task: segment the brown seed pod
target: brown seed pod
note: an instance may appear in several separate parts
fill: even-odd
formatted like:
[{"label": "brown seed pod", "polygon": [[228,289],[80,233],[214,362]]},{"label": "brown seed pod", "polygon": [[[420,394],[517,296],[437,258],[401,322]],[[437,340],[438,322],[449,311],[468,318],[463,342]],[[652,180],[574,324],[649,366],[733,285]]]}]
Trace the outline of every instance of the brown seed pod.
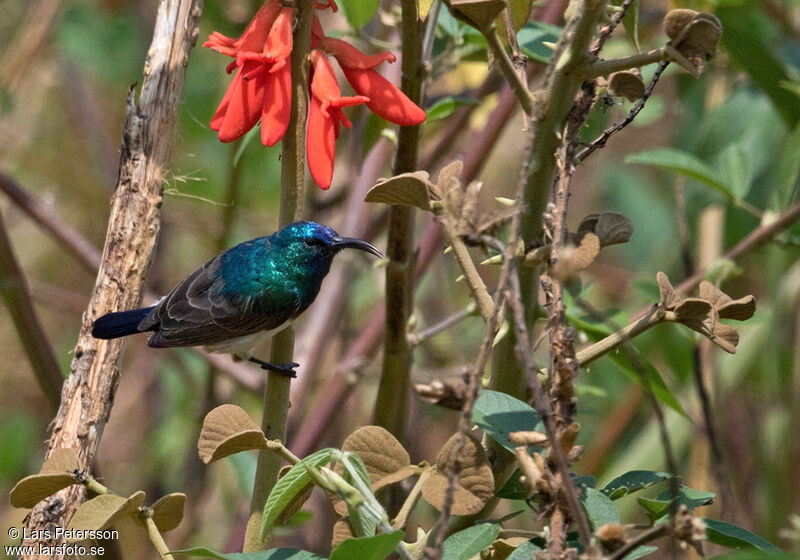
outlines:
[{"label": "brown seed pod", "polygon": [[664,26],[665,32],[671,40],[671,45],[685,60],[675,60],[685,66],[687,61],[691,67],[686,68],[697,76],[702,72],[706,61],[712,58],[716,54],[717,46],[722,35],[722,24],[716,16],[710,13],[700,13],[685,9],[670,11],[664,19]]}]

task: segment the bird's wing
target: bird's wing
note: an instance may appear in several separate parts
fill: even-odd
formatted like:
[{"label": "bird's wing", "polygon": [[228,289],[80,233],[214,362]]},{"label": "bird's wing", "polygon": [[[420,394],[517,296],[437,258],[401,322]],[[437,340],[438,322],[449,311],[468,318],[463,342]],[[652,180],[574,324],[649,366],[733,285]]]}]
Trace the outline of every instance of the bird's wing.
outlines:
[{"label": "bird's wing", "polygon": [[[264,330],[270,330],[278,327],[295,316],[299,306],[298,298],[282,298],[268,309],[258,306],[251,300],[225,295],[221,292],[222,282],[217,273],[220,263],[219,255],[207,263],[184,280],[165,298],[152,311],[139,326],[139,330],[157,330],[147,343],[151,346],[160,347],[208,345]],[[267,293],[259,299],[270,301]]]}]

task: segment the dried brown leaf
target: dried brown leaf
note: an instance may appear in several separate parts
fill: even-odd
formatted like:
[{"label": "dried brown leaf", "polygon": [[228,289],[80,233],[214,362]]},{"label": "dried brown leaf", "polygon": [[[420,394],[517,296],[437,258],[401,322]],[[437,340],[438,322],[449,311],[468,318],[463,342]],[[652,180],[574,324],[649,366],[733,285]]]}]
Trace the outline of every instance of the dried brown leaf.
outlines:
[{"label": "dried brown leaf", "polygon": [[698,321],[705,322],[712,310],[711,304],[704,299],[696,298],[686,298],[675,307],[674,311],[679,321],[683,322],[694,321]]},{"label": "dried brown leaf", "polygon": [[712,342],[730,354],[735,354],[739,339],[739,335],[735,328],[725,324],[717,323],[714,328],[713,335],[709,337]]},{"label": "dried brown leaf", "polygon": [[69,529],[78,531],[93,530],[102,530],[111,526],[120,518],[124,516],[137,516],[139,509],[145,500],[145,492],[138,491],[128,498],[123,497],[112,494],[102,494],[82,504],[78,509],[70,522]]},{"label": "dried brown leaf", "polygon": [[343,516],[336,521],[333,528],[331,544],[331,549],[334,549],[347,539],[354,537],[354,535],[350,527],[349,518]]},{"label": "dried brown leaf", "polygon": [[378,426],[366,426],[358,429],[346,438],[342,446],[342,451],[351,451],[357,453],[364,463],[370,476],[371,483],[374,487],[384,478],[410,465],[410,458],[408,453],[399,441],[386,429]]},{"label": "dried brown leaf", "polygon": [[152,518],[157,528],[162,532],[167,532],[176,528],[182,520],[186,495],[182,493],[172,493],[159,498],[152,506],[153,513]]},{"label": "dried brown leaf", "polygon": [[74,476],[66,472],[58,473],[54,472],[52,473],[29,475],[18,482],[11,491],[9,497],[11,506],[18,508],[32,508],[39,502],[45,498],[75,483]]},{"label": "dried brown leaf", "polygon": [[703,281],[700,285],[699,292],[701,298],[708,300],[717,311],[720,318],[725,318],[743,321],[752,317],[755,311],[755,300],[754,296],[750,295],[734,300],[711,283],[707,281]]},{"label": "dried brown leaf", "polygon": [[214,409],[205,417],[198,444],[198,452],[201,459],[205,464],[233,454],[246,450],[266,448],[266,439],[262,431],[250,418],[244,410],[237,406],[229,404],[225,404]]},{"label": "dried brown leaf", "polygon": [[[460,463],[460,468],[453,498],[452,513],[456,515],[467,515],[478,512],[492,496],[494,491],[494,481],[491,469],[485,452],[479,441],[471,435],[467,435],[459,455]],[[454,448],[458,443],[458,437],[464,437],[456,433],[448,441],[437,456],[435,471],[422,483],[422,494],[425,500],[434,507],[441,510],[449,482],[448,477],[450,457]]]},{"label": "dried brown leaf", "polygon": [[402,481],[410,477],[421,473],[422,468],[415,465],[408,465],[382,478],[377,482],[373,484],[373,491],[377,492],[385,487]]},{"label": "dried brown leaf", "polygon": [[645,86],[641,74],[638,69],[634,69],[613,73],[609,79],[609,89],[614,96],[624,97],[630,101],[633,102],[644,96],[645,92]]},{"label": "dried brown leaf", "polygon": [[50,457],[45,461],[40,470],[40,473],[73,473],[74,470],[79,468],[77,452],[76,448],[61,448],[53,451]]},{"label": "dried brown leaf", "polygon": [[432,184],[429,179],[429,174],[423,170],[401,174],[387,179],[379,179],[376,185],[365,196],[365,202],[373,202],[404,205],[416,207],[426,211],[431,211],[431,200],[439,198],[434,193]]},{"label": "dried brown leaf", "polygon": [[681,301],[682,299],[675,291],[666,274],[659,271],[657,274],[657,281],[660,293],[660,298],[659,305],[665,309],[670,310],[674,309]]},{"label": "dried brown leaf", "polygon": [[496,18],[506,6],[505,0],[449,0],[447,2],[453,16],[483,32],[488,31]]}]

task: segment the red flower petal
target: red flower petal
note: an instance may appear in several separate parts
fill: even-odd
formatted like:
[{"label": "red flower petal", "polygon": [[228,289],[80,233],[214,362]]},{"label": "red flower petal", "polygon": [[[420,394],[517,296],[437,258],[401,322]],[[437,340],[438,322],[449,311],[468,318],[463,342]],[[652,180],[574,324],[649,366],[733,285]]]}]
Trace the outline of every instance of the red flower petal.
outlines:
[{"label": "red flower petal", "polygon": [[253,71],[258,64],[254,62],[246,62],[234,77],[229,89],[230,96],[226,95],[228,102],[219,130],[219,139],[223,142],[229,142],[239,138],[256,125],[261,115],[267,78],[266,73],[261,73],[248,80],[244,79],[244,75]]},{"label": "red flower petal", "polygon": [[321,104],[317,97],[311,96],[307,126],[307,157],[309,170],[314,181],[321,189],[328,189],[332,181],[335,153],[335,142],[338,126],[333,119],[328,118],[323,114]]},{"label": "red flower petal", "polygon": [[291,69],[289,65],[285,65],[279,71],[268,75],[268,82],[266,88],[261,119],[261,141],[266,146],[272,146],[282,139],[288,128],[291,112]]},{"label": "red flower petal", "polygon": [[372,112],[389,121],[404,126],[414,126],[423,122],[426,117],[425,112],[415,104],[399,89],[377,72],[370,69],[364,70],[342,66],[343,73],[356,92],[369,98],[368,107]]},{"label": "red flower petal", "polygon": [[333,118],[333,115],[328,115],[328,107],[334,107],[339,108],[347,106],[359,105],[358,104],[370,101],[367,97],[362,96],[342,97],[340,89],[330,61],[325,53],[319,50],[313,50],[310,56],[313,67],[313,73],[311,83],[311,92],[321,103],[321,111],[326,117]]},{"label": "red flower petal", "polygon": [[341,66],[356,69],[371,69],[376,67],[384,62],[392,63],[396,61],[395,55],[388,51],[384,51],[374,55],[367,55],[343,40],[330,37],[322,37],[320,41],[320,48],[321,48],[334,55]]},{"label": "red flower petal", "polygon": [[236,46],[240,51],[261,52],[269,32],[282,9],[282,3],[278,0],[268,0],[259,10],[240,38],[236,42]]},{"label": "red flower petal", "polygon": [[266,42],[263,48],[263,54],[276,62],[276,66],[286,64],[286,59],[290,56],[293,44],[292,30],[295,17],[295,8],[283,8],[275,20],[273,25],[269,32]]}]

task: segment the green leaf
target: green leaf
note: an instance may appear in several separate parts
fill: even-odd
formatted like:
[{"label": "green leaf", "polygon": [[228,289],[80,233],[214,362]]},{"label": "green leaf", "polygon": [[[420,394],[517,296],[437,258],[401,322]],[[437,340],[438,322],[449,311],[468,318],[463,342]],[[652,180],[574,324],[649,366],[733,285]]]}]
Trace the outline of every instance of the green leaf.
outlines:
[{"label": "green leaf", "polygon": [[[666,384],[661,376],[660,372],[650,363],[640,358],[640,360],[644,375],[655,397],[662,403],[668,406],[687,418],[688,416],[673,393]],[[611,352],[605,356],[611,360],[619,369],[623,373],[630,379],[641,386],[642,384],[642,377],[632,363],[626,351],[624,349]]]},{"label": "green leaf", "polygon": [[534,557],[535,552],[543,549],[533,541],[529,540],[521,544],[508,556],[506,560],[529,560]]},{"label": "green leaf", "polygon": [[781,553],[781,549],[759,536],[738,526],[723,521],[708,519],[702,519],[706,524],[706,534],[709,541],[725,547],[740,550],[751,550],[756,549],[764,552],[777,553]]},{"label": "green leaf", "polygon": [[279,548],[247,553],[229,553],[223,554],[204,547],[193,548],[171,551],[171,554],[184,554],[209,558],[214,558],[218,560],[325,560],[325,558],[316,554],[307,551],[289,548]]},{"label": "green leaf", "polygon": [[652,486],[670,478],[670,473],[642,470],[632,470],[617,477],[608,483],[601,491],[612,500],[615,500],[632,493]]},{"label": "green leaf", "polygon": [[726,184],[729,190],[735,198],[742,199],[746,196],[750,189],[753,176],[753,167],[748,153],[739,144],[731,144],[724,149],[720,154],[719,159],[720,168],[722,173],[726,179]]},{"label": "green leaf", "polygon": [[724,183],[717,172],[693,155],[684,151],[672,148],[660,148],[630,155],[625,158],[625,163],[652,165],[659,168],[677,173],[696,180],[718,191],[729,199],[736,198]]},{"label": "green leaf", "polygon": [[520,49],[523,54],[532,60],[545,63],[550,61],[553,51],[542,43],[546,42],[551,43],[556,43],[563,28],[553,25],[537,21],[532,21],[524,25],[517,34],[517,38]]},{"label": "green leaf", "polygon": [[443,549],[442,560],[468,560],[479,554],[491,544],[496,539],[500,532],[501,526],[495,523],[481,523],[476,525],[455,533],[446,539],[443,544]]},{"label": "green leaf", "polygon": [[800,126],[797,126],[794,130],[789,133],[785,140],[778,164],[777,188],[776,191],[779,195],[781,205],[793,198],[800,174]]},{"label": "green leaf", "polygon": [[515,31],[519,31],[527,22],[530,17],[533,5],[533,0],[508,0],[509,8],[513,27]]},{"label": "green leaf", "polygon": [[[638,502],[646,511],[652,522],[654,523],[665,517],[668,513],[671,499],[671,490],[667,489],[654,499],[648,498],[638,498]],[[707,505],[713,501],[716,493],[705,491],[697,490],[681,484],[678,490],[678,505],[684,505],[691,510],[701,506]]]},{"label": "green leaf", "polygon": [[[353,484],[356,488],[360,487],[355,483],[356,476],[360,481],[363,486],[371,491],[371,480],[366,466],[357,453],[353,452],[344,452],[342,458],[342,462],[344,466],[344,478],[348,483]],[[374,523],[366,516],[362,513],[361,508],[353,506],[347,502],[347,508],[350,526],[353,532],[356,537],[371,537],[375,535],[376,528]]]},{"label": "green leaf", "polygon": [[269,532],[279,515],[291,501],[311,480],[311,476],[306,468],[306,464],[318,468],[330,462],[336,450],[329,448],[324,448],[310,455],[296,464],[278,480],[267,499],[264,507],[260,534],[262,538]]},{"label": "green leaf", "polygon": [[636,560],[658,550],[658,547],[654,546],[641,546],[631,551],[628,555],[624,556],[622,560]]},{"label": "green leaf", "polygon": [[426,122],[443,119],[451,115],[455,110],[458,107],[470,104],[480,104],[479,100],[466,97],[446,97],[439,100],[428,109],[426,118]]},{"label": "green leaf", "polygon": [[338,4],[342,9],[349,24],[357,30],[361,28],[374,17],[377,12],[379,5],[379,0],[338,0]]},{"label": "green leaf", "polygon": [[790,79],[783,64],[773,55],[769,45],[778,43],[769,31],[773,26],[758,3],[738,0],[719,0],[715,13],[723,25],[724,31],[721,41],[723,46],[734,60],[749,74],[753,82],[767,94],[787,124],[793,129],[800,120],[800,104],[792,93],[780,85]]},{"label": "green leaf", "polygon": [[509,479],[495,495],[499,498],[517,500],[527,499],[531,492],[524,486],[520,480],[521,473],[521,469],[516,469]]},{"label": "green leaf", "polygon": [[539,421],[538,414],[531,406],[505,393],[489,390],[483,390],[475,402],[472,413],[472,421],[497,442],[513,453],[516,446],[508,440],[509,433],[517,431],[534,430]]},{"label": "green leaf", "polygon": [[395,531],[390,533],[384,533],[368,537],[352,538],[348,539],[343,542],[331,552],[330,560],[351,560],[355,559],[364,560],[383,560],[392,553],[405,534],[401,531]]},{"label": "green leaf", "polygon": [[620,515],[616,506],[612,500],[602,492],[585,486],[583,489],[584,494],[583,503],[584,508],[594,529],[596,529],[608,523],[620,523]]},{"label": "green leaf", "polygon": [[[624,28],[628,37],[637,51],[641,51],[640,47],[638,33],[638,18],[639,0],[634,0],[628,8],[622,22]],[[623,2],[623,0],[612,0],[612,3],[616,6],[620,6]]]}]

